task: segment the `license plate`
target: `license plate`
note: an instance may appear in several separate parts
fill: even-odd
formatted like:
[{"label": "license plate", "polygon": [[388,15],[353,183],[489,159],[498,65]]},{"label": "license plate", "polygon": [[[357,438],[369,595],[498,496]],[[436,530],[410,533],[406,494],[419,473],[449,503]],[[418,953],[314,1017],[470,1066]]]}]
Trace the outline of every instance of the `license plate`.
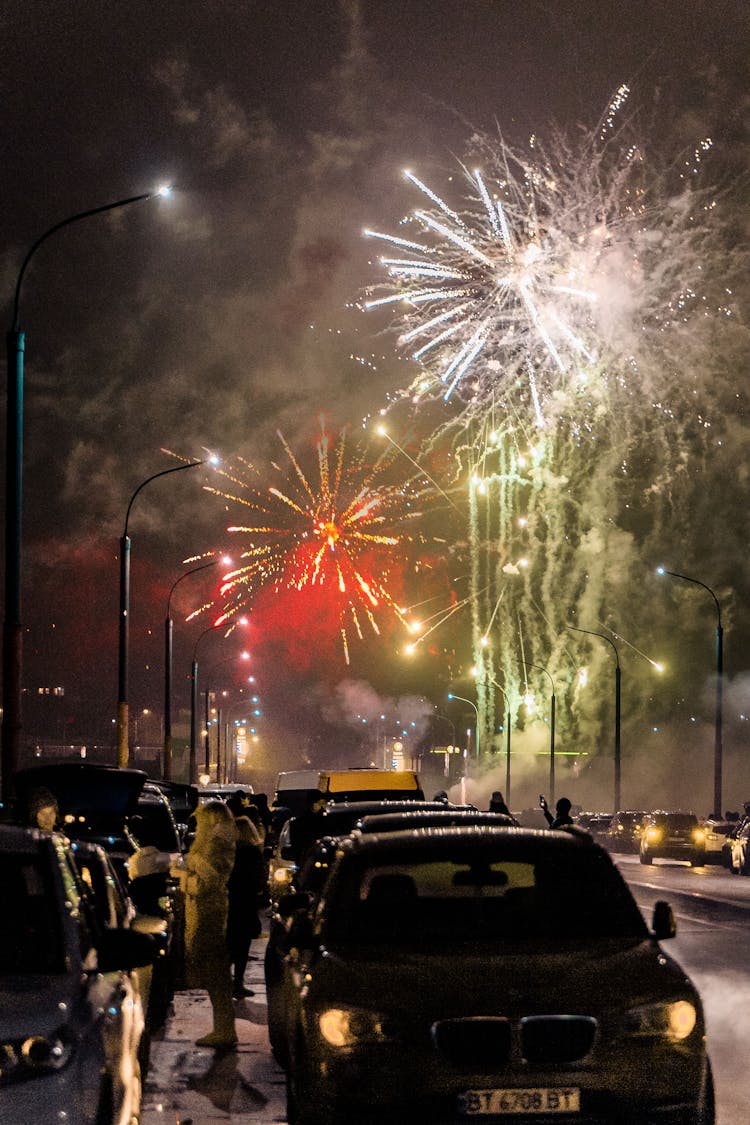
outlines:
[{"label": "license plate", "polygon": [[459,1095],[459,1112],[465,1115],[536,1114],[540,1113],[553,1114],[580,1113],[580,1089],[571,1087],[554,1088],[469,1090]]}]

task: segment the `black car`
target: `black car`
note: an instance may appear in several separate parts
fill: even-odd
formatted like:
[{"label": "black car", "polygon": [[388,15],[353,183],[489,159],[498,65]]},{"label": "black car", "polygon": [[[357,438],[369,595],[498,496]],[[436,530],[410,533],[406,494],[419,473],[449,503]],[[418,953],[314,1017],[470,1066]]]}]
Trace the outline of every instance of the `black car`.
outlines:
[{"label": "black car", "polygon": [[177,883],[169,874],[170,860],[178,858],[181,852],[179,836],[172,811],[165,795],[142,771],[88,763],[51,763],[18,771],[13,778],[18,796],[17,815],[23,820],[35,790],[43,787],[50,790],[57,800],[64,832],[72,840],[98,845],[104,849],[133,901],[139,914],[163,920],[162,932],[152,931],[159,952],[155,961],[148,1011],[150,1027],[156,1028],[165,1021],[173,992],[180,953],[175,941],[180,929]]},{"label": "black car", "polygon": [[285,973],[288,1121],[293,1125],[363,1125],[374,1122],[445,1125],[469,1120],[600,1123],[714,1125],[713,1091],[701,1001],[691,981],[658,944],[675,933],[669,904],[657,902],[651,931],[609,855],[581,831],[502,830],[479,826],[353,836],[343,839],[313,915],[300,914],[291,927]]},{"label": "black car", "polygon": [[643,811],[622,810],[615,813],[608,827],[605,837],[601,840],[610,850],[635,854],[639,852],[642,829],[647,813]]},{"label": "black car", "polygon": [[284,824],[279,833],[269,860],[269,894],[272,906],[282,895],[290,892],[297,869],[306,849],[313,845],[315,840],[325,837],[335,837],[347,834],[366,816],[387,813],[472,809],[474,806],[455,806],[443,801],[391,800],[364,800],[360,801],[328,803],[319,813],[307,819],[303,841],[298,833],[295,844],[295,832],[303,817],[291,817]]},{"label": "black car", "polygon": [[655,857],[688,861],[692,866],[704,866],[706,860],[705,831],[694,812],[675,812],[658,810],[649,814],[643,821],[640,837],[639,857],[641,864],[650,865]]},{"label": "black car", "polygon": [[[283,1067],[287,1060],[283,1031],[285,1012],[283,984],[283,963],[288,932],[295,914],[308,912],[316,906],[337,852],[340,837],[328,836],[316,841],[300,869],[294,869],[289,892],[278,901],[271,916],[264,960],[269,1038],[274,1056]],[[503,829],[514,824],[513,817],[462,807],[443,807],[369,813],[354,824],[353,830],[364,835],[429,827],[442,827],[460,824],[484,824]],[[332,821],[341,827],[348,826],[348,821],[335,816]]]},{"label": "black car", "polygon": [[149,965],[153,956],[152,940],[126,928],[101,924],[87,899],[66,837],[25,827],[2,825],[0,829],[0,880],[4,920],[0,929],[0,1122],[15,1123],[90,1125],[129,1125],[139,1119],[141,1092],[140,1058],[144,1019],[137,973]]}]

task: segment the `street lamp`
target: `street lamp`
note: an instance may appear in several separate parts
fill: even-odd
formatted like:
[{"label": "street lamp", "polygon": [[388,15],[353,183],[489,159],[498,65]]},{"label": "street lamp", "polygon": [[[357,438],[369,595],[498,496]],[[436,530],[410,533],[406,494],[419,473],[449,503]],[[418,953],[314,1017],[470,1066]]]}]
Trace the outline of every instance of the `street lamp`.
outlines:
[{"label": "street lamp", "polygon": [[[449,724],[452,730],[452,747],[457,749],[457,740],[456,727],[450,717],[436,711],[435,718],[441,719]],[[444,777],[449,780],[450,777],[450,771],[449,754],[447,750],[444,756]]]},{"label": "street lamp", "polygon": [[118,676],[117,737],[118,766],[122,768],[127,767],[129,755],[128,736],[128,665],[129,643],[130,591],[130,539],[128,535],[128,524],[131,510],[136,497],[147,484],[158,478],[205,464],[206,460],[197,460],[157,472],[139,484],[131,496],[126,513],[123,534],[120,540],[120,566]]},{"label": "street lamp", "polygon": [[615,656],[615,729],[614,756],[614,812],[617,813],[621,807],[621,670],[618,651],[617,647],[610,637],[602,633],[577,627],[570,625],[569,629],[601,638],[607,642],[613,649]]},{"label": "street lamp", "polygon": [[551,687],[550,732],[550,750],[549,783],[550,801],[554,803],[555,793],[555,723],[556,707],[555,686],[554,681],[547,669],[541,666],[524,661],[520,661],[524,666],[529,668],[533,668],[544,673],[550,681]]},{"label": "street lamp", "polygon": [[171,615],[171,600],[176,588],[183,580],[191,575],[217,565],[220,560],[216,559],[209,562],[190,569],[179,576],[173,584],[169,593],[165,621],[165,646],[164,729],[163,780],[171,780],[172,770],[172,710],[171,706],[172,686],[173,628],[173,621]]},{"label": "street lamp", "polygon": [[720,816],[723,805],[722,792],[723,749],[722,734],[723,660],[723,633],[720,604],[717,596],[711,587],[699,580],[679,573],[667,570],[660,565],[657,569],[657,574],[670,576],[699,586],[710,594],[714,602],[717,616],[716,639],[716,687],[715,720],[714,777],[714,793],[713,806],[715,814]]},{"label": "street lamp", "polygon": [[[198,699],[198,670],[197,655],[198,647],[202,638],[217,630],[221,626],[214,624],[203,631],[195,641],[191,666],[191,713],[190,734],[189,783],[193,785],[196,774],[197,754],[197,721]],[[207,687],[206,708],[206,739],[208,739],[208,720],[209,704]],[[209,762],[208,751],[206,751],[205,760],[205,773],[209,774]]]},{"label": "street lamp", "polygon": [[475,738],[476,747],[475,752],[477,759],[479,758],[480,746],[479,712],[475,703],[471,700],[449,692],[448,695],[449,700],[457,699],[468,704],[474,709],[476,717]]},{"label": "street lamp", "polygon": [[5,508],[5,584],[3,635],[3,697],[1,778],[4,796],[9,793],[12,777],[18,765],[22,717],[22,668],[23,662],[21,610],[21,572],[22,550],[24,368],[25,334],[20,328],[20,301],[22,285],[26,271],[35,253],[47,239],[63,228],[86,218],[142,201],[170,194],[170,188],[163,187],[153,191],[126,198],[69,216],[48,229],[32,244],[23,261],[16,282],[11,327],[7,334],[6,443]]}]

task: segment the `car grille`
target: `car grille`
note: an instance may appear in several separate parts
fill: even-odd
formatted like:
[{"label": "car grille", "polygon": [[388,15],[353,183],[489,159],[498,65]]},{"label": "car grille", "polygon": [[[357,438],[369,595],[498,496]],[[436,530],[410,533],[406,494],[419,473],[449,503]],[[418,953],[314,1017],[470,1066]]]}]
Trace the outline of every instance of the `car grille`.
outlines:
[{"label": "car grille", "polygon": [[562,1015],[530,1017],[521,1020],[521,1053],[527,1061],[540,1064],[570,1063],[579,1061],[589,1053],[593,1046],[597,1025],[596,1020],[590,1017]]},{"label": "car grille", "polygon": [[597,1021],[592,1017],[572,1015],[522,1017],[517,1026],[504,1017],[470,1017],[439,1021],[432,1026],[433,1042],[442,1056],[454,1066],[476,1069],[496,1069],[507,1064],[514,1057],[539,1065],[568,1064],[580,1061],[592,1051],[597,1029]]},{"label": "car grille", "polygon": [[432,1027],[433,1040],[439,1052],[454,1065],[483,1069],[494,1069],[507,1063],[510,1057],[512,1044],[511,1024],[507,1019],[495,1017],[441,1020]]}]

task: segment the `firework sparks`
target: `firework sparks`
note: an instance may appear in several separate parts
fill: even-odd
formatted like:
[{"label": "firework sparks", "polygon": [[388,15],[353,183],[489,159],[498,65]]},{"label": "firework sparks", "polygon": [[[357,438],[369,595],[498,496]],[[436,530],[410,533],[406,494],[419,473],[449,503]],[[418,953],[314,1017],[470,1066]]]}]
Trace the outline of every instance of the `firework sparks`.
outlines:
[{"label": "firework sparks", "polygon": [[512,402],[537,430],[549,425],[564,410],[570,417],[577,398],[585,411],[592,395],[606,394],[607,382],[643,387],[658,364],[663,386],[665,361],[670,379],[676,358],[664,331],[688,323],[696,314],[727,315],[720,302],[706,296],[702,264],[706,255],[704,211],[716,202],[691,182],[712,146],[709,137],[699,142],[670,186],[661,181],[667,173],[650,168],[628,125],[617,123],[630,91],[619,88],[598,125],[574,147],[562,136],[553,134],[546,150],[535,136],[525,151],[512,150],[501,138],[473,137],[474,157],[486,170],[463,168],[467,192],[456,208],[409,171],[405,177],[426,199],[428,206],[415,209],[404,223],[418,232],[413,239],[367,229],[364,235],[387,244],[395,252],[379,259],[389,279],[371,287],[365,309],[398,308],[399,347],[427,370],[409,389],[417,401],[426,397],[460,398],[471,414],[484,412],[492,401]]},{"label": "firework sparks", "polygon": [[[402,350],[423,369],[400,395],[424,416],[429,406],[444,412],[426,447],[450,446],[456,487],[467,487],[467,540],[477,701],[484,731],[492,737],[496,702],[492,688],[498,676],[515,710],[521,689],[519,652],[550,669],[564,693],[570,689],[569,732],[593,731],[598,721],[570,685],[571,660],[562,637],[571,614],[597,619],[625,606],[629,629],[653,630],[635,578],[652,545],[670,541],[702,490],[691,485],[710,462],[720,473],[727,422],[716,408],[723,394],[740,400],[734,372],[746,369],[747,334],[732,307],[747,259],[735,233],[729,188],[717,193],[705,175],[722,176],[721,159],[706,136],[678,155],[635,136],[635,120],[621,121],[629,90],[619,89],[598,124],[572,140],[555,133],[544,144],[535,136],[524,150],[512,150],[501,138],[474,135],[461,191],[455,184],[440,194],[411,174],[406,177],[425,202],[403,221],[403,237],[370,230],[367,235],[388,248],[379,262],[388,276],[369,291],[366,307],[392,314]],[[694,477],[686,466],[701,465]]]},{"label": "firework sparks", "polygon": [[403,565],[406,546],[413,541],[404,531],[405,525],[419,515],[420,492],[407,483],[391,484],[384,477],[392,459],[384,455],[369,469],[358,456],[348,459],[344,432],[332,448],[324,429],[317,444],[317,479],[311,479],[280,432],[279,436],[290,467],[282,484],[259,489],[245,478],[256,471],[245,462],[242,471],[226,471],[227,487],[207,489],[252,511],[253,520],[228,527],[229,533],[247,538],[238,566],[225,575],[220,592],[225,602],[219,622],[227,621],[248,604],[259,589],[318,592],[335,608],[346,662],[349,663],[349,640],[352,629],[361,640],[366,626],[379,635],[378,613],[384,610],[408,628],[407,618],[390,591],[389,581],[393,572]]}]

